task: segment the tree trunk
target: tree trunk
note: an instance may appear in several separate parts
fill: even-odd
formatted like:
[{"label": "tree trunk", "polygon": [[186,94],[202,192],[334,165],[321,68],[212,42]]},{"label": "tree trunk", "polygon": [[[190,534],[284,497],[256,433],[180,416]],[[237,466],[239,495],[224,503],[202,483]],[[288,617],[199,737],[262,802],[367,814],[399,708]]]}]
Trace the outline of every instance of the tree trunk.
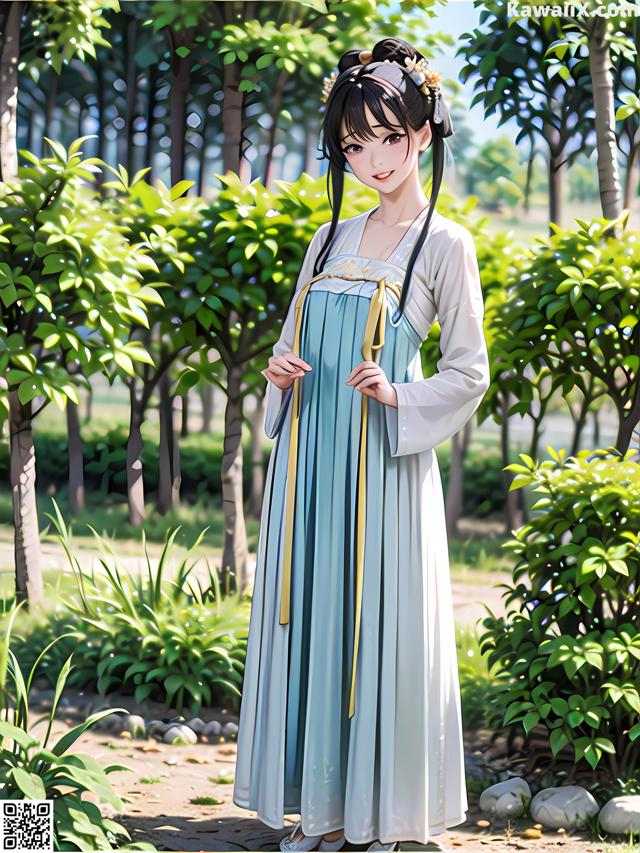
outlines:
[{"label": "tree trunk", "polygon": [[273,155],[278,124],[278,120],[282,107],[284,87],[288,78],[288,73],[282,68],[277,78],[272,100],[270,113],[271,125],[268,131],[268,137],[266,159],[264,177],[264,186],[270,189],[273,159]]},{"label": "tree trunk", "polygon": [[69,476],[68,488],[70,513],[74,515],[83,510],[85,505],[84,496],[83,451],[83,445],[80,428],[80,423],[78,406],[70,400],[67,400],[66,411],[68,438]]},{"label": "tree trunk", "polygon": [[[172,70],[170,96],[170,102],[171,170],[171,185],[183,180],[184,176],[185,138],[187,96],[189,92],[191,65],[193,61],[191,55],[181,58],[176,52],[172,58]],[[187,37],[184,43],[188,43],[189,39]]]},{"label": "tree trunk", "polygon": [[[135,171],[134,157],[136,152],[133,140],[135,129],[135,108],[137,96],[137,71],[136,60],[138,19],[131,15],[126,28],[126,39],[127,51],[125,59],[126,73],[126,130],[125,137],[127,149],[124,153],[126,158],[128,172],[130,177],[134,175]],[[124,157],[119,161],[124,163]]]},{"label": "tree trunk", "polygon": [[178,509],[180,505],[181,467],[180,442],[179,437],[180,436],[184,413],[183,408],[183,398],[179,395],[172,395],[171,399],[173,420],[172,423],[172,435],[173,439],[171,448],[172,454],[171,458],[172,466],[171,504],[174,509]]},{"label": "tree trunk", "polygon": [[189,393],[187,390],[181,397],[182,411],[182,415],[180,427],[180,437],[185,438],[189,436]]},{"label": "tree trunk", "polygon": [[17,391],[11,389],[8,393],[10,440],[10,481],[12,493],[13,520],[14,526],[14,552],[16,579],[16,602],[26,601],[28,608],[40,606],[43,601],[43,586],[36,493],[36,462],[32,428],[32,402],[23,405],[19,400]]},{"label": "tree trunk", "polygon": [[222,145],[223,161],[223,174],[230,170],[239,175],[240,166],[242,139],[242,125],[243,93],[238,91],[238,87],[240,80],[241,68],[238,62],[223,65],[223,112],[222,117],[223,139]]},{"label": "tree trunk", "polygon": [[153,130],[155,122],[155,108],[157,101],[157,82],[158,74],[157,67],[155,64],[147,69],[148,85],[146,111],[146,121],[147,125],[145,151],[145,164],[151,168],[144,178],[153,184],[154,173],[153,164]]},{"label": "tree trunk", "polygon": [[561,225],[562,213],[562,175],[564,170],[564,166],[555,166],[561,159],[551,156],[549,163],[549,172],[548,176],[549,186],[549,220],[557,225]]},{"label": "tree trunk", "polygon": [[594,409],[592,416],[593,422],[593,445],[594,449],[598,449],[600,441],[600,428],[599,411]]},{"label": "tree trunk", "polygon": [[603,216],[611,220],[621,213],[622,203],[617,156],[616,126],[611,67],[610,48],[607,17],[595,16],[589,37],[588,52],[589,66],[592,82],[596,137],[599,186]]},{"label": "tree trunk", "polygon": [[225,427],[221,476],[224,513],[224,538],[223,557],[220,578],[223,591],[232,590],[243,593],[248,585],[248,549],[244,516],[243,491],[242,424],[242,399],[240,387],[242,378],[242,367],[234,366],[229,369],[227,401],[225,411]]},{"label": "tree trunk", "polygon": [[208,138],[209,128],[211,121],[208,111],[204,109],[203,120],[203,124],[201,134],[201,147],[198,160],[197,192],[200,197],[204,197],[204,182],[206,171],[207,158],[206,153]]},{"label": "tree trunk", "polygon": [[127,488],[129,515],[130,523],[135,527],[140,527],[146,517],[142,460],[143,442],[141,429],[144,415],[136,394],[136,380],[131,380],[130,385],[130,425],[127,446]]},{"label": "tree trunk", "polygon": [[85,410],[84,423],[90,423],[92,416],[93,392],[93,387],[94,386],[90,385],[86,397],[86,405]]},{"label": "tree trunk", "polygon": [[256,408],[249,418],[251,433],[251,458],[252,462],[251,513],[256,518],[260,519],[264,493],[263,448],[264,400],[264,395],[256,395]]},{"label": "tree trunk", "polygon": [[634,208],[638,194],[638,183],[639,179],[638,160],[640,153],[640,130],[636,133],[637,141],[635,138],[630,148],[625,175],[624,196],[624,207],[631,210]]},{"label": "tree trunk", "polygon": [[158,383],[159,403],[159,454],[158,477],[157,508],[159,513],[163,515],[171,508],[171,498],[173,426],[170,389],[169,371],[165,370]]},{"label": "tree trunk", "polygon": [[527,161],[526,178],[524,193],[524,212],[528,215],[530,208],[530,201],[535,151],[535,147],[532,142],[530,154]]},{"label": "tree trunk", "polygon": [[583,394],[579,410],[574,423],[574,431],[570,455],[574,456],[577,455],[580,449],[581,438],[587,423],[589,412],[594,400],[594,393],[595,379],[592,377],[589,381],[586,389],[587,393]]},{"label": "tree trunk", "polygon": [[[548,173],[549,209],[549,221],[561,226],[562,212],[562,176],[565,168],[562,162],[564,158],[562,148],[560,134],[557,128],[547,122],[543,122],[543,135],[548,148],[548,159],[547,163]],[[558,103],[551,97],[552,103]]]},{"label": "tree trunk", "polygon": [[18,172],[17,135],[18,67],[20,56],[20,30],[23,2],[13,1],[6,12],[5,28],[0,45],[0,180],[8,181],[16,177]]},{"label": "tree trunk", "polygon": [[180,398],[171,394],[171,387],[169,370],[165,370],[158,383],[159,399],[160,444],[159,449],[159,469],[157,503],[157,510],[163,515],[171,509],[177,508],[179,501],[179,494],[181,477],[180,470],[180,454],[178,437],[180,430]]},{"label": "tree trunk", "polygon": [[620,453],[624,454],[629,450],[635,429],[640,421],[640,415],[637,411],[638,407],[636,399],[636,404],[634,407],[634,411],[625,417],[619,412],[620,417],[615,446]]},{"label": "tree trunk", "polygon": [[212,422],[214,414],[214,400],[213,385],[207,382],[203,384],[200,392],[202,409],[202,424],[200,432],[203,434],[210,434],[212,426]]}]

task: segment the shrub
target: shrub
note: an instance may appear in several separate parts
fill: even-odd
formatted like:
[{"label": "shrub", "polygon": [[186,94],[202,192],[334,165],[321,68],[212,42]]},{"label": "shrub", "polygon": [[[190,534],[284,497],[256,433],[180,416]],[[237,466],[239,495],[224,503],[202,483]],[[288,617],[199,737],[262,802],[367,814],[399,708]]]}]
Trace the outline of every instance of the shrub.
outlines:
[{"label": "shrub", "polygon": [[[54,850],[157,850],[148,842],[131,842],[129,832],[114,820],[104,817],[95,803],[82,799],[83,793],[91,793],[120,811],[124,805],[113,789],[107,775],[112,772],[131,769],[121,765],[109,765],[104,769],[92,756],[68,752],[80,736],[102,718],[112,713],[127,710],[119,708],[104,710],[91,715],[82,723],[69,730],[51,746],[49,741],[57,707],[70,671],[72,655],[66,660],[58,678],[44,739],[40,740],[29,729],[29,692],[37,666],[57,639],[42,651],[26,679],[10,646],[12,625],[21,603],[11,613],[0,650],[0,714],[4,711],[5,720],[0,719],[0,800],[53,799]],[[7,686],[7,675],[13,684],[13,694]],[[5,747],[5,740],[13,743],[11,748]],[[130,843],[121,843],[124,837]]]},{"label": "shrub", "polygon": [[593,452],[585,451],[567,459],[548,448],[553,458],[539,464],[525,454],[520,454],[523,463],[507,466],[516,474],[511,489],[531,483],[542,496],[532,508],[535,518],[514,532],[513,538],[504,544],[519,559],[513,571],[513,583],[505,593],[507,604],[518,606],[497,619],[492,613],[482,621],[487,630],[479,640],[490,665],[499,664],[500,691],[498,695],[505,728],[523,728],[526,735],[538,725],[548,728],[550,750],[554,757],[568,743],[574,750],[574,763],[584,760],[595,769],[605,754],[608,773],[628,778],[633,773],[640,753],[636,740],[640,737],[640,589],[640,464],[610,448]]},{"label": "shrub", "polygon": [[[102,537],[91,527],[104,555],[99,560],[105,574],[84,573],[74,552],[71,539],[55,499],[56,516],[48,515],[54,524],[73,571],[77,586],[77,595],[62,598],[62,611],[53,620],[48,630],[65,631],[80,663],[71,682],[78,687],[95,687],[103,696],[116,687],[122,692],[132,691],[137,702],[150,698],[197,714],[204,703],[223,704],[225,699],[235,711],[239,705],[244,667],[248,619],[245,606],[237,594],[223,596],[216,573],[209,572],[208,587],[190,577],[195,564],[189,564],[189,557],[198,546],[206,531],[202,532],[180,563],[174,581],[163,577],[179,525],[167,538],[156,571],[152,570],[143,534],[143,543],[148,569],[146,582],[118,569],[116,556]],[[31,633],[24,643],[24,653],[33,641]]]},{"label": "shrub", "polygon": [[495,673],[488,668],[486,658],[483,658],[475,632],[471,626],[456,626],[456,638],[458,670],[460,686],[464,730],[474,730],[482,728],[491,728],[500,722],[496,717],[496,706],[493,698],[495,679]]}]

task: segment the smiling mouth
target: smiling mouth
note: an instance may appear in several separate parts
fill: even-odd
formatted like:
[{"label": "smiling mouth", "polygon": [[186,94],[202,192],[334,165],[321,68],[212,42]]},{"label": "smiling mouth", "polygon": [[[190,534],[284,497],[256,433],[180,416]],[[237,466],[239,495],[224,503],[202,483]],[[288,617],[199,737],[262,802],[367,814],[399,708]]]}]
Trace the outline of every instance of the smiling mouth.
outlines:
[{"label": "smiling mouth", "polygon": [[384,180],[390,176],[393,172],[395,170],[390,170],[390,171],[377,174],[373,175],[374,178],[380,180]]}]

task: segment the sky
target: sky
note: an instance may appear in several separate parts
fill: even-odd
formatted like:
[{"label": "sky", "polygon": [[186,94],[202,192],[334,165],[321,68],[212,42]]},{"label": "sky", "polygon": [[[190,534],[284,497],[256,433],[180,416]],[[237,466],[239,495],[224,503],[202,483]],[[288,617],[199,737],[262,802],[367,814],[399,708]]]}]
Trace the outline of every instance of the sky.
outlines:
[{"label": "sky", "polygon": [[[446,5],[436,5],[437,17],[430,19],[434,30],[445,32],[453,36],[457,43],[451,46],[443,46],[444,53],[436,55],[430,62],[443,78],[456,79],[463,87],[469,105],[474,95],[473,89],[474,79],[462,84],[459,78],[459,73],[465,63],[462,56],[455,58],[455,52],[460,46],[458,38],[462,33],[470,31],[478,24],[481,8],[475,7],[472,0],[449,0]],[[468,122],[473,129],[476,140],[479,146],[488,140],[504,134],[514,141],[519,129],[513,120],[498,127],[499,116],[495,114],[485,119],[483,104],[477,104],[469,111]]]}]

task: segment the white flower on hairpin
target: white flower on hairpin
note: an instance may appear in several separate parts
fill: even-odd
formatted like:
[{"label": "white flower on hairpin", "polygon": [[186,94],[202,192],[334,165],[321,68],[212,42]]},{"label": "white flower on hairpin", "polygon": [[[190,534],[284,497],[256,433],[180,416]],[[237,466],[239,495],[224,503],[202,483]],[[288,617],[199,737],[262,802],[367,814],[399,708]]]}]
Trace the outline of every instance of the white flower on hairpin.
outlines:
[{"label": "white flower on hairpin", "polygon": [[419,59],[416,53],[413,60],[406,56],[404,61],[408,72],[413,81],[428,98],[432,97],[438,93],[440,89],[440,76],[439,72],[428,68],[428,61],[423,57]]},{"label": "white flower on hairpin", "polygon": [[424,82],[425,76],[422,64],[426,61],[423,59],[418,60],[417,54],[412,61],[409,57],[405,57],[405,65],[413,81],[419,86]]}]

